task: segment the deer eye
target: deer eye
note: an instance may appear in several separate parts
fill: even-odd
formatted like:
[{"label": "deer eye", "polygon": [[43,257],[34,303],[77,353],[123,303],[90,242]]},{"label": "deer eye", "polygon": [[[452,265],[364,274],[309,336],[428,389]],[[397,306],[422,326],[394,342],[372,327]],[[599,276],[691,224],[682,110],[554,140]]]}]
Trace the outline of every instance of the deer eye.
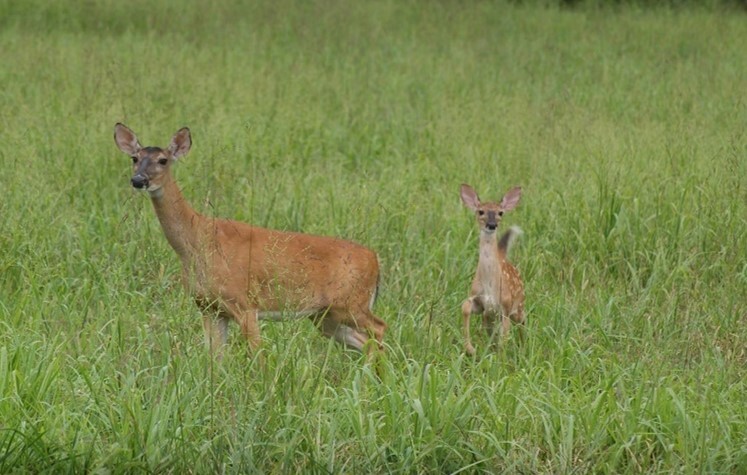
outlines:
[{"label": "deer eye", "polygon": [[478,214],[481,216],[485,215],[484,214],[484,210],[478,210]]},{"label": "deer eye", "polygon": [[498,214],[500,216],[502,216],[504,212],[503,211],[499,211]]},{"label": "deer eye", "polygon": [[131,157],[133,162],[133,163],[137,163],[138,161],[138,157]]},{"label": "deer eye", "polygon": [[168,159],[164,158],[162,158],[158,160],[158,163],[161,165],[166,165],[168,163]]}]

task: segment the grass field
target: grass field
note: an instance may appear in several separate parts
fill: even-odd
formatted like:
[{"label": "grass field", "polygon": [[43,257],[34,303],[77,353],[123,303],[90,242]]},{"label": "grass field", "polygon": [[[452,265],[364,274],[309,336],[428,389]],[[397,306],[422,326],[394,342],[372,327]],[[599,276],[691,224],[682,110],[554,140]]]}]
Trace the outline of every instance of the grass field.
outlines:
[{"label": "grass field", "polygon": [[[496,2],[324,1],[296,2],[93,0],[88,2],[28,0],[0,4],[0,472],[341,473],[532,473],[747,472],[747,19],[744,12],[716,8],[642,9],[633,7],[564,9]],[[147,196],[130,189],[130,162],[112,143],[113,124],[121,120],[147,144],[165,146],[178,127],[190,126],[195,146],[174,170],[185,195],[200,212],[270,227],[351,238],[379,252],[383,285],[374,311],[389,324],[380,378],[364,358],[327,341],[307,322],[263,324],[264,372],[251,359],[234,324],[224,361],[216,364],[204,349],[200,313],[178,283],[179,261],[164,237]],[[498,351],[490,351],[475,318],[476,359],[463,356],[460,309],[477,262],[477,228],[457,193],[461,182],[471,183],[485,199],[497,199],[515,184],[523,187],[522,203],[503,222],[525,230],[511,257],[526,280],[529,338],[522,348],[513,337]]]}]

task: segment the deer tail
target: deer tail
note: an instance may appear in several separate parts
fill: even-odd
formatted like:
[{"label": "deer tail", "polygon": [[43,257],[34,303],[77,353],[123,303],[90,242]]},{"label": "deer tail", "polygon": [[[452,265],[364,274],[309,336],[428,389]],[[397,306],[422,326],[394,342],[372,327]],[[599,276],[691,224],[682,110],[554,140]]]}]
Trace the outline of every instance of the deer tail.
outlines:
[{"label": "deer tail", "polygon": [[507,255],[510,249],[518,236],[524,233],[520,228],[516,226],[511,226],[502,236],[498,244],[498,249],[501,254]]}]

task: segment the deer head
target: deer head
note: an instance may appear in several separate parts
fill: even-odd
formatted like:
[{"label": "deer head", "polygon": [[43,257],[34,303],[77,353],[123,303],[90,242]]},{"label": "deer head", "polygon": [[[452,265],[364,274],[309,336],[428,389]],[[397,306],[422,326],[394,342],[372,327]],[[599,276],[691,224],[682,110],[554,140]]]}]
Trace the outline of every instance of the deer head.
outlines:
[{"label": "deer head", "polygon": [[491,234],[496,231],[504,213],[513,209],[518,205],[521,194],[521,187],[515,187],[506,193],[499,203],[491,202],[482,203],[474,189],[470,186],[466,184],[462,184],[460,190],[461,199],[466,207],[474,212],[476,217],[479,228],[482,233]]},{"label": "deer head", "polygon": [[152,194],[157,193],[169,175],[171,163],[180,157],[189,153],[192,143],[189,129],[185,127],[181,129],[173,136],[169,146],[165,149],[150,146],[142,147],[134,132],[122,123],[116,123],[114,134],[115,142],[121,151],[130,156],[133,162],[133,175],[131,179],[132,186],[137,189],[146,190]]}]

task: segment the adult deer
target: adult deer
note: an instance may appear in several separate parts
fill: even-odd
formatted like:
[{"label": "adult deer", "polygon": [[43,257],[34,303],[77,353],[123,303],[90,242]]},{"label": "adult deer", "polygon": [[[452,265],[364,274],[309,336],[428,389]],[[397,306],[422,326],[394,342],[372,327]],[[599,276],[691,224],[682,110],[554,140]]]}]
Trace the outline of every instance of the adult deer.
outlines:
[{"label": "adult deer", "polygon": [[469,355],[474,355],[475,351],[470,339],[470,318],[472,314],[482,314],[484,327],[491,339],[494,337],[494,326],[497,319],[501,319],[501,332],[504,338],[508,335],[512,321],[520,325],[520,338],[524,340],[524,327],[525,323],[524,306],[525,298],[523,284],[518,271],[507,259],[507,253],[515,237],[521,233],[519,227],[511,227],[498,241],[497,229],[504,213],[515,208],[520,200],[521,188],[517,186],[508,192],[499,203],[491,202],[482,203],[477,194],[469,185],[461,184],[460,194],[464,205],[475,213],[479,230],[479,258],[469,297],[464,301],[462,307],[465,350]]},{"label": "adult deer", "polygon": [[120,122],[115,126],[114,139],[120,150],[132,158],[133,164],[132,187],[148,191],[167,240],[181,259],[183,282],[203,311],[203,322],[207,344],[219,356],[227,339],[228,323],[232,319],[238,323],[252,350],[256,350],[260,344],[259,319],[279,320],[310,317],[324,335],[360,351],[364,350],[372,336],[376,341],[368,350],[379,349],[387,324],[372,313],[371,308],[376,297],[379,274],[378,260],[374,252],[353,242],[327,237],[265,229],[240,222],[209,217],[197,213],[184,198],[170,172],[172,163],[189,152],[192,142],[189,128],[183,128],[176,132],[167,148],[141,146],[134,132]]}]

